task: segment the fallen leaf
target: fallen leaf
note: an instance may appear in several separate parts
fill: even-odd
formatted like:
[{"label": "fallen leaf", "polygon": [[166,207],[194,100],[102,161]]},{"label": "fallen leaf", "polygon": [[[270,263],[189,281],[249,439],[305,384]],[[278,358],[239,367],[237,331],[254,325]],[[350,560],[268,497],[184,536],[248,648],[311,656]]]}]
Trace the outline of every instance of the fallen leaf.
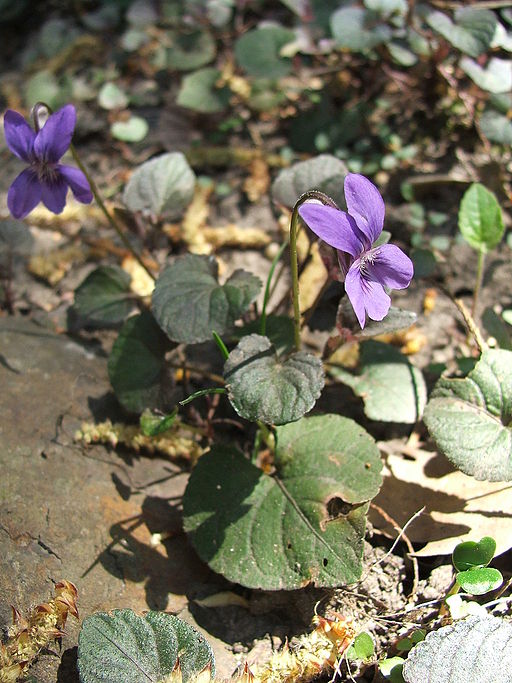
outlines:
[{"label": "fallen leaf", "polygon": [[[393,441],[378,445],[387,452],[383,486],[374,502],[392,516],[399,525],[403,526],[425,505],[425,511],[407,527],[406,534],[413,543],[427,543],[415,556],[426,556],[451,554],[456,544],[462,541],[477,540],[485,536],[492,536],[497,542],[496,556],[512,548],[512,485],[507,483],[478,481],[454,469],[450,462],[440,454],[416,448],[409,449]],[[382,519],[375,510],[370,509],[370,519],[374,527],[396,538],[397,531]]]},{"label": "fallen leaf", "polygon": [[271,241],[271,237],[264,231],[258,228],[240,227],[234,224],[216,227],[205,227],[202,232],[209,244],[215,249],[226,247],[253,248],[259,248],[267,246]]},{"label": "fallen leaf", "polygon": [[267,193],[270,185],[270,177],[268,164],[266,162],[263,158],[254,158],[249,165],[250,174],[245,180],[243,184],[243,189],[250,202],[256,202]]},{"label": "fallen leaf", "polygon": [[130,289],[139,296],[144,297],[151,295],[155,286],[155,282],[137,260],[130,255],[124,258],[121,265],[122,269],[126,271],[131,276]]},{"label": "fallen leaf", "polygon": [[212,248],[206,239],[203,230],[209,215],[209,206],[208,201],[213,191],[213,185],[204,186],[197,183],[192,201],[188,207],[185,213],[182,224],[182,232],[181,236],[183,240],[188,246],[190,252],[197,254],[211,254]]}]

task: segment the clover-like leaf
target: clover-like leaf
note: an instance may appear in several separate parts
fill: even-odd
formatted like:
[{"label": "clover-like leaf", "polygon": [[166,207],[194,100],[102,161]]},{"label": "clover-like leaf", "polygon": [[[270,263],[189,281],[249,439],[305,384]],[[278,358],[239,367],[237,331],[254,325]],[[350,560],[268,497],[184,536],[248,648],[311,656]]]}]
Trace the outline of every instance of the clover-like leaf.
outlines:
[{"label": "clover-like leaf", "polygon": [[292,65],[291,59],[281,56],[281,49],[288,43],[292,42],[295,38],[295,32],[279,26],[268,26],[253,29],[244,34],[236,41],[234,49],[235,57],[239,65],[251,76],[277,79],[286,75],[291,71]]},{"label": "clover-like leaf", "polygon": [[190,625],[173,615],[163,612],[150,611],[143,616],[139,616],[129,609],[121,609],[110,613],[98,612],[85,618],[80,632],[78,651],[78,668],[81,683],[161,683],[165,680],[174,680],[173,672],[179,671],[182,682],[194,681],[201,672],[211,671],[212,681],[215,673],[215,664],[213,652],[209,644],[199,632]]},{"label": "clover-like leaf", "polygon": [[375,22],[377,16],[374,12],[365,10],[358,7],[340,7],[331,17],[330,21],[331,31],[337,46],[338,47],[360,52],[366,52],[380,44],[387,41],[391,36],[391,29],[385,24]]},{"label": "clover-like leaf", "polygon": [[153,310],[156,320],[172,341],[188,343],[198,343],[212,339],[212,330],[221,335],[231,330],[235,322],[248,308],[258,295],[261,285],[259,278],[241,269],[234,272],[228,280],[221,286],[218,281],[218,266],[214,258],[200,255],[188,254],[177,259],[163,271],[157,281],[153,295]]},{"label": "clover-like leaf", "polygon": [[226,86],[218,87],[216,85],[220,78],[221,72],[212,66],[195,71],[184,78],[177,98],[177,102],[180,106],[188,108],[201,113],[213,113],[221,111],[227,107],[231,93],[230,89]]},{"label": "clover-like leaf", "polygon": [[467,683],[471,682],[486,683],[510,683],[510,673],[512,669],[512,625],[501,619],[491,616],[470,616],[451,625],[441,628],[428,634],[425,639],[413,648],[403,666],[403,675],[406,683]]},{"label": "clover-like leaf", "polygon": [[160,216],[166,213],[177,215],[189,204],[192,199],[195,187],[195,175],[183,154],[179,152],[171,152],[159,156],[144,163],[135,170],[124,190],[123,199],[127,207],[132,211],[139,211],[153,215]]},{"label": "clover-like leaf", "polygon": [[340,208],[344,207],[343,183],[348,171],[345,163],[332,155],[324,154],[308,160],[296,163],[289,168],[281,170],[272,185],[272,195],[274,200],[287,207],[292,208],[300,196],[307,191],[315,189],[323,192],[340,203]]},{"label": "clover-like leaf", "polygon": [[490,10],[471,7],[463,7],[456,10],[453,22],[447,14],[434,10],[427,13],[426,20],[430,27],[439,33],[452,45],[461,51],[473,57],[477,57],[488,49],[493,39],[497,23],[496,15]]},{"label": "clover-like leaf", "polygon": [[512,351],[493,349],[484,352],[473,370],[463,379],[440,378],[424,411],[424,420],[431,435],[439,448],[459,470],[479,480],[496,481],[510,481],[512,477]]},{"label": "clover-like leaf", "polygon": [[352,388],[356,394],[363,399],[365,413],[370,419],[391,422],[399,422],[412,424],[419,420],[425,407],[427,395],[426,387],[421,370],[413,366],[399,350],[387,344],[368,339],[361,346],[361,374],[355,375],[340,367],[330,366],[329,373]]},{"label": "clover-like leaf", "polygon": [[238,414],[246,419],[253,421],[261,420],[266,423],[279,425],[298,420],[313,407],[324,385],[324,375],[321,361],[311,354],[302,351],[294,353],[284,360],[278,358],[269,338],[256,334],[252,334],[242,338],[238,345],[229,355],[224,367],[224,376],[227,384],[229,400]]},{"label": "clover-like leaf", "polygon": [[274,460],[275,472],[271,475],[265,474],[232,446],[216,446],[198,462],[192,473],[183,500],[184,528],[199,555],[213,570],[242,585],[266,590],[297,589],[309,584],[320,586],[336,586],[359,580],[362,569],[362,552],[368,502],[377,492],[381,483],[381,463],[375,443],[365,430],[351,420],[337,415],[325,415],[308,418],[277,428],[277,444]]},{"label": "clover-like leaf", "polygon": [[452,560],[456,569],[461,572],[477,567],[485,567],[490,563],[494,556],[496,549],[496,541],[491,537],[484,537],[479,542],[469,541],[462,542],[456,545],[452,555]]},{"label": "clover-like leaf", "polygon": [[472,595],[482,595],[491,591],[499,587],[503,582],[503,576],[497,569],[486,567],[477,567],[464,571],[460,572],[456,575],[456,579],[463,591]]},{"label": "clover-like leaf", "polygon": [[168,32],[167,38],[171,43],[171,47],[167,49],[167,65],[169,69],[184,70],[196,70],[210,62],[215,57],[216,49],[215,41],[210,32],[203,30],[196,30],[191,32],[175,31]]},{"label": "clover-like leaf", "polygon": [[116,396],[125,409],[131,412],[141,412],[146,408],[157,408],[165,410],[168,406],[172,387],[172,382],[165,364],[165,354],[171,344],[148,311],[127,320],[123,326],[113,346],[108,362],[108,375]]},{"label": "clover-like leaf", "polygon": [[494,194],[479,183],[473,183],[465,193],[460,204],[459,217],[459,228],[465,240],[474,248],[486,252],[497,246],[502,239],[505,227],[500,206]]},{"label": "clover-like leaf", "polygon": [[74,309],[85,321],[102,326],[109,326],[121,323],[134,308],[135,295],[130,289],[131,277],[127,272],[116,266],[100,266],[90,273],[74,292]]}]

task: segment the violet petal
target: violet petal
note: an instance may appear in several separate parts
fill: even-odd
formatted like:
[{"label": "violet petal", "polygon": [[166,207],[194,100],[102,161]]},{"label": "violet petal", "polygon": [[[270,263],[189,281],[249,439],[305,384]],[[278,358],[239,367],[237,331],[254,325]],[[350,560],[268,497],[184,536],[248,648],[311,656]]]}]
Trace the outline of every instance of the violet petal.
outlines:
[{"label": "violet petal", "polygon": [[42,183],[42,191],[41,198],[45,206],[51,211],[57,215],[63,211],[66,201],[66,196],[68,188],[66,181],[63,177],[59,175],[56,180],[55,180],[50,183]]},{"label": "violet petal", "polygon": [[385,210],[384,200],[375,185],[363,175],[350,173],[346,177],[344,183],[344,191],[348,212],[355,220],[359,229],[363,232],[368,242],[366,246],[368,249],[382,232],[384,222]]},{"label": "violet petal", "polygon": [[65,165],[58,165],[57,169],[66,181],[72,191],[74,196],[78,201],[86,204],[92,201],[93,197],[89,183],[83,172],[77,168]]},{"label": "violet petal", "polygon": [[372,320],[380,321],[386,316],[390,308],[391,300],[380,283],[368,280],[361,274],[359,259],[350,268],[345,280],[345,289],[362,329],[364,328],[366,320],[366,312]]},{"label": "violet petal", "polygon": [[8,191],[7,202],[9,210],[14,218],[21,219],[30,213],[41,200],[42,188],[36,173],[30,169],[26,169],[18,175],[11,185]]},{"label": "violet petal", "polygon": [[36,135],[34,131],[23,117],[18,112],[11,110],[6,110],[4,117],[4,122],[5,140],[11,152],[21,159],[29,163],[31,159],[33,145]]},{"label": "violet petal", "polygon": [[57,163],[67,150],[70,145],[76,122],[76,111],[74,106],[70,104],[63,107],[56,112],[50,115],[45,124],[36,135],[34,143],[34,151],[39,160],[51,163]]},{"label": "violet petal", "polygon": [[413,265],[411,260],[398,246],[391,244],[385,244],[368,252],[369,259],[367,260],[365,265],[369,278],[379,282],[383,285],[392,289],[401,289],[405,288],[409,285],[414,273]]},{"label": "violet petal", "polygon": [[299,206],[298,213],[312,231],[326,243],[335,248],[348,253],[355,257],[361,253],[363,246],[357,235],[357,227],[353,218],[344,212],[335,208],[310,202],[308,202]]}]

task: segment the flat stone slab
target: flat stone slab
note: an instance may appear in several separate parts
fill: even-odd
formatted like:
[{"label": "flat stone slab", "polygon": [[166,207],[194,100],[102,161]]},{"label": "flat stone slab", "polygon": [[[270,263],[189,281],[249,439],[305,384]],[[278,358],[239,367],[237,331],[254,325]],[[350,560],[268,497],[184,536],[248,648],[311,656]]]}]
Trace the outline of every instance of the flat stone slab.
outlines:
[{"label": "flat stone slab", "polygon": [[[197,626],[188,606],[190,598],[220,591],[223,581],[202,564],[182,534],[179,506],[187,477],[173,462],[154,456],[122,455],[99,445],[86,449],[72,440],[75,432],[83,420],[104,419],[110,388],[106,372],[106,358],[98,357],[65,336],[59,336],[23,318],[0,318],[0,628],[11,624],[11,604],[23,613],[54,596],[54,583],[65,578],[78,587],[78,603],[81,619],[95,611],[129,607],[140,613],[149,609],[169,610]],[[30,671],[39,683],[77,682],[76,653],[79,624],[70,616],[60,653],[55,645],[55,655],[42,655]],[[225,642],[203,630],[215,651],[219,676],[229,676],[238,662],[227,643],[235,642],[239,620]],[[171,537],[155,547],[150,540],[154,532],[171,532]]]}]

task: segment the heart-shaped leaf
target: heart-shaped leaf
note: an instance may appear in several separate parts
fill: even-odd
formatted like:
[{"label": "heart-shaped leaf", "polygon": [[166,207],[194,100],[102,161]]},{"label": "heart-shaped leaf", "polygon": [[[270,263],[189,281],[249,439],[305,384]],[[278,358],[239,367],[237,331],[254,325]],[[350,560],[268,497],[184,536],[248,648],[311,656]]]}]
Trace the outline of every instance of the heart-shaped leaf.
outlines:
[{"label": "heart-shaped leaf", "polygon": [[512,145],[512,123],[508,117],[492,108],[485,110],[480,118],[480,127],[483,133],[490,141],[505,145]]},{"label": "heart-shaped leaf", "polygon": [[98,94],[98,104],[103,108],[107,110],[122,109],[128,106],[129,101],[126,93],[113,82],[106,82],[101,88]]},{"label": "heart-shaped leaf", "polygon": [[345,163],[333,156],[326,154],[305,161],[299,162],[289,168],[281,170],[272,185],[272,195],[274,200],[287,207],[292,208],[300,196],[306,191],[315,189],[323,192],[334,199],[342,209],[345,204],[343,189],[344,180],[348,172]]},{"label": "heart-shaped leaf", "polygon": [[267,26],[269,27],[256,28],[247,32],[236,41],[234,51],[237,62],[250,76],[278,79],[288,74],[292,66],[291,59],[281,56],[281,49],[288,43],[292,42],[295,38],[295,32],[278,26]]},{"label": "heart-shaped leaf", "polygon": [[425,406],[427,395],[426,387],[421,370],[413,366],[399,350],[387,344],[370,340],[361,344],[361,371],[359,375],[354,375],[342,368],[333,366],[328,369],[331,374],[345,384],[352,387],[355,393],[364,400],[365,413],[370,419],[391,422],[399,422],[413,424],[419,420]]},{"label": "heart-shaped leaf", "polygon": [[85,320],[96,325],[107,326],[119,324],[133,311],[135,296],[130,289],[131,277],[127,272],[116,266],[100,266],[90,273],[74,292],[74,309]]},{"label": "heart-shaped leaf", "polygon": [[[287,353],[292,350],[294,343],[294,328],[293,321],[290,317],[286,316],[269,315],[266,319],[265,336],[267,336],[279,355]],[[260,334],[261,322],[259,319],[251,321],[242,327],[236,329],[237,339],[239,340],[244,336],[251,334]]]},{"label": "heart-shaped leaf", "polygon": [[213,113],[221,111],[227,107],[231,93],[230,89],[227,86],[217,87],[217,83],[221,76],[221,72],[213,66],[195,71],[183,79],[177,99],[179,105],[201,113]]},{"label": "heart-shaped leaf", "polygon": [[497,569],[486,567],[479,567],[460,572],[456,575],[456,579],[463,591],[472,595],[482,595],[491,591],[499,587],[503,582],[503,577]]},{"label": "heart-shaped leaf", "polygon": [[426,638],[412,649],[403,667],[404,680],[408,683],[453,683],[510,683],[510,673],[512,669],[512,625],[501,619],[491,616],[472,616],[429,633]]},{"label": "heart-shaped leaf", "polygon": [[487,252],[497,246],[502,239],[505,227],[500,206],[494,194],[479,183],[473,183],[465,193],[461,201],[459,213],[459,228],[464,238],[473,248]]},{"label": "heart-shaped leaf", "polygon": [[508,481],[512,479],[512,351],[492,349],[484,352],[475,367],[464,380],[440,378],[424,411],[424,420],[431,435],[440,449],[459,470],[479,480],[496,481]]},{"label": "heart-shaped leaf", "polygon": [[278,359],[274,348],[267,337],[253,334],[242,338],[238,345],[230,354],[224,366],[224,372],[231,404],[239,415],[251,421],[260,420],[268,424],[282,425],[297,420],[312,409],[324,386],[324,375],[321,361],[310,353],[296,352],[284,360]]},{"label": "heart-shaped leaf", "polygon": [[195,186],[195,175],[183,154],[178,151],[161,155],[144,163],[134,171],[124,191],[123,200],[128,208],[132,211],[139,211],[156,216],[160,216],[164,214],[177,215],[189,204],[193,197]]},{"label": "heart-shaped leaf", "polygon": [[158,408],[164,410],[170,406],[172,382],[165,364],[165,354],[171,344],[148,311],[139,315],[129,318],[123,326],[113,346],[108,362],[108,371],[110,382],[119,401],[125,409],[131,412],[141,412],[147,408]]},{"label": "heart-shaped leaf", "polygon": [[217,262],[213,258],[200,255],[188,254],[177,259],[163,271],[156,283],[152,301],[154,315],[161,327],[173,341],[184,343],[197,343],[210,340],[214,331],[221,335],[231,330],[235,322],[248,308],[258,295],[261,285],[259,278],[243,270],[236,270],[224,284],[220,285],[217,278],[218,270]]},{"label": "heart-shaped leaf", "polygon": [[345,48],[353,51],[366,52],[380,44],[387,41],[391,36],[391,31],[388,25],[376,22],[377,16],[374,12],[368,11],[358,7],[342,7],[331,15],[330,23],[332,34],[338,48]]},{"label": "heart-shaped leaf", "polygon": [[191,32],[171,31],[167,33],[167,39],[172,43],[171,47],[167,49],[167,67],[170,69],[183,70],[196,70],[210,62],[215,57],[216,49],[215,41],[210,32],[203,30],[196,30]]},{"label": "heart-shaped leaf", "polygon": [[249,587],[270,590],[299,588],[312,583],[318,586],[335,586],[359,580],[362,569],[362,554],[368,501],[376,494],[381,483],[381,462],[374,440],[355,421],[336,415],[309,417],[277,429],[277,446],[274,459],[275,473],[266,475],[233,447],[216,446],[198,462],[191,475],[183,501],[184,527],[200,557],[214,570],[232,581]]},{"label": "heart-shaped leaf", "polygon": [[473,57],[477,57],[488,49],[493,39],[497,23],[496,15],[490,10],[467,7],[456,10],[453,23],[449,16],[439,11],[434,10],[427,13],[426,20],[430,27],[439,33],[452,45],[461,51]]},{"label": "heart-shaped leaf", "polygon": [[111,126],[111,133],[114,138],[127,142],[141,142],[147,134],[149,130],[149,126],[147,122],[144,118],[137,116],[131,116],[127,121],[116,121]]},{"label": "heart-shaped leaf", "polygon": [[452,560],[456,569],[461,572],[477,567],[485,567],[490,563],[494,556],[496,549],[496,541],[491,537],[484,537],[479,542],[467,541],[457,544],[452,555]]},{"label": "heart-shaped leaf", "polygon": [[213,651],[202,635],[191,626],[173,615],[162,612],[151,611],[140,617],[128,608],[109,613],[99,612],[85,618],[79,637],[78,656],[78,668],[81,683],[160,683],[173,680],[173,672],[180,672],[179,680],[194,681],[201,672],[210,671],[213,681],[215,666]]},{"label": "heart-shaped leaf", "polygon": [[495,57],[491,58],[484,69],[476,61],[467,57],[460,59],[460,66],[473,81],[481,88],[491,93],[508,93],[512,88],[512,60],[506,60]]}]

